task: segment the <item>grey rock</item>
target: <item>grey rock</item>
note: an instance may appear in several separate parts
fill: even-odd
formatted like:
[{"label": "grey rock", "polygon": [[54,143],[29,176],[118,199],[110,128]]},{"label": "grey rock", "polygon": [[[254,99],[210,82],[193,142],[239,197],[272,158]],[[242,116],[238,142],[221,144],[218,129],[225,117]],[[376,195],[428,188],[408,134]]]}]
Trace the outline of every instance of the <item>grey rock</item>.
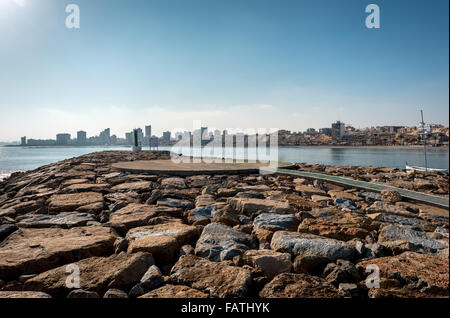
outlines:
[{"label": "grey rock", "polygon": [[2,224],[4,225],[0,225],[0,242],[1,242],[12,233],[16,231],[19,228],[15,225],[13,224]]},{"label": "grey rock", "polygon": [[358,195],[363,198],[366,202],[371,203],[377,201],[381,201],[382,199],[381,195],[379,193],[364,191],[360,191]]},{"label": "grey rock", "polygon": [[140,284],[141,286],[146,292],[150,290],[154,289],[163,284],[164,281],[163,276],[160,270],[156,265],[152,265],[143,276],[141,279],[141,283]]},{"label": "grey rock", "polygon": [[104,295],[103,298],[128,298],[128,294],[123,291],[118,289],[111,288],[113,289],[109,289]]},{"label": "grey rock", "polygon": [[185,200],[181,200],[172,198],[165,198],[157,201],[157,205],[162,206],[167,206],[172,207],[185,209],[189,209],[193,207],[193,203],[189,201]]},{"label": "grey rock", "polygon": [[255,218],[253,222],[253,226],[254,230],[258,230],[261,227],[266,228],[272,230],[281,230],[296,231],[300,222],[296,216],[291,214],[283,214],[266,213],[262,213]]},{"label": "grey rock", "polygon": [[206,258],[213,261],[217,261],[232,260],[234,256],[243,254],[242,253],[246,250],[250,249],[253,245],[251,236],[220,223],[210,223],[204,228],[202,233],[196,244],[195,253],[198,256]]},{"label": "grey rock", "polygon": [[95,217],[91,214],[87,213],[73,212],[63,212],[56,215],[51,215],[37,214],[31,215],[23,219],[18,223],[19,227],[34,228],[45,228],[55,226],[62,228],[70,228],[74,227],[83,226],[90,221],[96,221]]},{"label": "grey rock", "polygon": [[295,256],[310,257],[319,257],[331,261],[339,259],[351,259],[356,253],[355,248],[348,243],[341,241],[311,234],[294,232],[278,231],[274,233],[271,243],[271,249],[281,252],[289,252]]},{"label": "grey rock", "polygon": [[448,248],[448,243],[443,240],[439,240],[434,238],[429,234],[425,232],[417,231],[409,228],[396,226],[397,225],[387,225],[382,228],[379,234],[378,243],[390,243],[398,241],[403,242],[409,243],[414,249],[424,249],[425,252],[432,253],[436,252],[443,249]]},{"label": "grey rock", "polygon": [[337,286],[338,284],[343,283],[351,283],[358,282],[360,279],[359,273],[354,264],[346,260],[337,260],[336,264],[332,263],[328,264],[324,270],[323,275],[328,282],[333,284]]},{"label": "grey rock", "polygon": [[139,283],[134,286],[133,286],[128,295],[131,298],[136,298],[145,294],[145,290],[144,289],[140,283]]},{"label": "grey rock", "polygon": [[188,218],[190,223],[193,223],[200,220],[209,218],[210,219],[214,218],[218,209],[214,206],[201,206],[194,209],[189,212],[189,218]]},{"label": "grey rock", "polygon": [[334,204],[338,207],[342,209],[356,210],[357,208],[355,204],[352,200],[342,198],[338,198],[334,200]]}]

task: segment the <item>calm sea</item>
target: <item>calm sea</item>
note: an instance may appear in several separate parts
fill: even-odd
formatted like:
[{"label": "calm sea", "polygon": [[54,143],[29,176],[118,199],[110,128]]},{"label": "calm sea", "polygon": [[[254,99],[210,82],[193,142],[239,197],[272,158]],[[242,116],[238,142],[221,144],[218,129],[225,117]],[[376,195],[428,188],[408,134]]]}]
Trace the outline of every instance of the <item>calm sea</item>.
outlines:
[{"label": "calm sea", "polygon": [[[301,162],[320,163],[330,165],[349,165],[393,167],[398,168],[404,168],[406,162],[411,165],[424,166],[424,157],[422,149],[394,149],[372,148],[279,148],[278,153],[279,161],[288,162]],[[21,171],[33,169],[43,165],[93,152],[108,150],[128,150],[130,148],[118,147],[9,147],[0,147],[0,179],[6,175],[14,171]],[[429,167],[449,169],[449,151],[441,149],[428,149],[427,155]],[[174,149],[174,151],[186,155],[200,155],[200,150],[197,148],[190,152],[188,148]],[[235,158],[242,159],[248,150],[238,149],[234,153]],[[225,151],[225,157],[233,156],[233,152],[230,148]],[[160,150],[171,150],[171,147],[160,147]],[[209,155],[203,151],[203,157]]]}]

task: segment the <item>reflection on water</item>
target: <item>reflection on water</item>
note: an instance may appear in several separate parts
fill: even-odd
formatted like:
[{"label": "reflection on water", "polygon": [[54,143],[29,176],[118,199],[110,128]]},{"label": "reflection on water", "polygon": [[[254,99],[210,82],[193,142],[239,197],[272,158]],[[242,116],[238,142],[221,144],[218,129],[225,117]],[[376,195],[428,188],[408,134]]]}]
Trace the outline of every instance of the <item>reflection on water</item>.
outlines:
[{"label": "reflection on water", "polygon": [[[424,160],[423,149],[418,148],[412,149],[355,148],[279,148],[277,156],[279,161],[286,162],[303,162],[318,163],[330,165],[380,166],[387,167],[404,168],[406,162],[411,165],[424,166]],[[76,148],[50,147],[0,147],[0,174],[21,170],[30,170],[47,164],[93,152],[108,150],[130,150],[130,148],[118,147],[80,147]],[[235,149],[231,148],[200,149],[160,147],[159,150],[172,150],[183,155],[221,158],[252,159],[267,159],[274,160],[273,154],[264,148],[257,151],[253,148],[248,149],[240,148]],[[429,149],[427,153],[428,165],[433,168],[449,168],[449,150]]]}]

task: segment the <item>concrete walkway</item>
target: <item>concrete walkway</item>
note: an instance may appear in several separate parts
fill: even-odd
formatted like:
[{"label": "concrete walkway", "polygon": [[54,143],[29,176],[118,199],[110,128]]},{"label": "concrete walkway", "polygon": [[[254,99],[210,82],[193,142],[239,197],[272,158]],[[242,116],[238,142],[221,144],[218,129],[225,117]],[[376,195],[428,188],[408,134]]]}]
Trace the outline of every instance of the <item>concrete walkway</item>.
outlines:
[{"label": "concrete walkway", "polygon": [[341,185],[348,186],[369,191],[380,192],[385,189],[389,189],[397,191],[402,197],[419,202],[449,209],[449,199],[447,198],[437,196],[399,188],[387,185],[370,182],[361,181],[343,177],[311,172],[309,172],[280,168],[275,171],[278,173],[314,179],[325,181]]}]

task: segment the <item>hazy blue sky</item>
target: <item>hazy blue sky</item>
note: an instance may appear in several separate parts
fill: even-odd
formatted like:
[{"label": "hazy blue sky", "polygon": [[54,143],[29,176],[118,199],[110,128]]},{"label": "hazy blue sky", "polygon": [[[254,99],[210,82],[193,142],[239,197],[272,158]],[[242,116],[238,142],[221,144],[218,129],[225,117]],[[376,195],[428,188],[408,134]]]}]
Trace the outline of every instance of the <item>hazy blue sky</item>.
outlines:
[{"label": "hazy blue sky", "polygon": [[[223,128],[248,127],[284,128],[296,131],[312,127],[329,127],[332,121],[340,119],[356,127],[390,124],[416,125],[419,118],[419,109],[423,107],[427,122],[448,124],[449,108],[449,0],[443,0],[313,0],[83,0],[0,0],[0,140],[17,140],[23,135],[33,138],[53,138],[57,131],[74,134],[81,129],[94,136],[107,127],[120,137],[132,128],[152,124],[155,133],[159,135],[163,130],[183,127],[190,130],[195,119],[211,127]],[[70,3],[78,4],[81,11],[81,28],[77,30],[65,28],[65,6]],[[379,4],[381,12],[381,29],[367,29],[365,7],[371,3]]]}]

